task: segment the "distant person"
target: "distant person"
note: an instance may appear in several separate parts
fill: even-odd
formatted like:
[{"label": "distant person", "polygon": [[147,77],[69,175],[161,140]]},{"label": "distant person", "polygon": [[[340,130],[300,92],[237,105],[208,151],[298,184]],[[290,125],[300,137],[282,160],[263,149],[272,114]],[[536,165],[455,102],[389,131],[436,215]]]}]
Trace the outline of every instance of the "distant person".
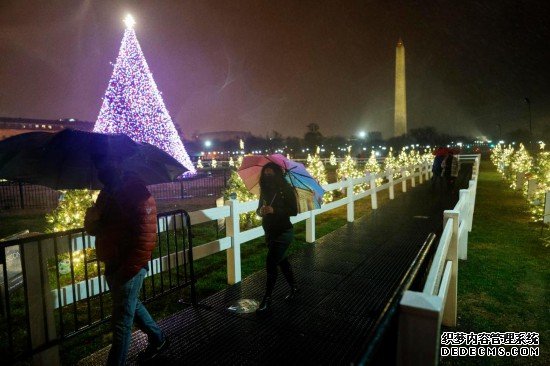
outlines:
[{"label": "distant person", "polygon": [[443,170],[442,174],[445,180],[448,191],[454,190],[456,180],[458,176],[459,170],[459,162],[457,154],[461,151],[450,149],[447,155],[442,163],[442,170]]},{"label": "distant person", "polygon": [[432,175],[431,184],[433,190],[437,184],[441,185],[443,178],[443,169],[442,164],[448,154],[448,150],[443,147],[438,147],[434,152],[434,159],[432,165]]},{"label": "distant person", "polygon": [[99,195],[95,205],[87,210],[85,218],[85,229],[91,235],[96,236],[96,254],[98,259],[105,263],[105,275],[112,295],[112,346],[109,353],[107,365],[125,365],[131,338],[133,321],[148,337],[149,345],[139,356],[140,361],[150,361],[169,345],[166,337],[138,298],[157,237],[157,215],[156,202],[142,181],[134,174],[121,175],[121,163],[98,157],[95,162],[98,172],[98,178],[104,186]]},{"label": "distant person", "polygon": [[286,257],[286,252],[294,237],[293,226],[290,220],[290,216],[295,216],[298,212],[296,197],[293,188],[285,181],[282,168],[273,163],[268,163],[262,169],[260,179],[260,200],[257,212],[262,218],[262,223],[265,233],[265,238],[268,249],[266,264],[267,277],[265,294],[257,312],[260,315],[267,313],[271,309],[272,301],[272,295],[278,275],[278,267],[280,267],[283,274],[290,287],[290,292],[286,297],[287,301],[294,299],[297,291],[297,286],[290,263]]}]

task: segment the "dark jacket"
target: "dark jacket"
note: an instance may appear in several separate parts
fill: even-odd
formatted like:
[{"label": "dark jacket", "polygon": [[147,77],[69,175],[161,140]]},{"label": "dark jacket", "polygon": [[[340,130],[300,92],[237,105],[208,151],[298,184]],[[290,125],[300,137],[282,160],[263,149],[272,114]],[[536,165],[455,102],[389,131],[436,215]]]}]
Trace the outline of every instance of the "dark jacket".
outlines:
[{"label": "dark jacket", "polygon": [[284,184],[281,188],[273,192],[261,192],[257,213],[259,214],[260,208],[264,205],[272,205],[274,213],[268,214],[262,217],[262,226],[267,237],[276,237],[287,230],[294,227],[290,221],[290,216],[294,216],[298,213],[296,197],[294,190],[289,184]]},{"label": "dark jacket", "polygon": [[137,274],[142,268],[146,267],[156,243],[157,235],[157,214],[156,203],[145,185],[137,179],[127,178],[123,182],[120,188],[111,193],[104,189],[100,192],[96,204],[96,208],[100,213],[100,219],[95,222],[85,221],[85,229],[91,235],[96,236],[96,252],[97,258],[106,263],[106,275],[116,272],[118,280],[125,282]]}]

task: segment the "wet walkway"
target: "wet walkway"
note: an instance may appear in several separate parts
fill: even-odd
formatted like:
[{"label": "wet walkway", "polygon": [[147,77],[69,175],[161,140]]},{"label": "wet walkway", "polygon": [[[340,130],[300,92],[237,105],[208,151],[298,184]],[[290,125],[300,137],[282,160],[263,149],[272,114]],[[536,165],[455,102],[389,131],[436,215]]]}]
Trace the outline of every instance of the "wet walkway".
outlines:
[{"label": "wet walkway", "polygon": [[[159,323],[170,339],[171,346],[154,364],[217,365],[261,365],[274,364],[283,365],[350,364],[361,357],[367,346],[367,336],[391,294],[412,262],[430,232],[439,234],[442,228],[443,210],[452,208],[459,196],[431,191],[429,182],[413,188],[369,214],[319,239],[309,248],[290,256],[301,291],[293,303],[283,301],[288,287],[281,274],[274,293],[273,314],[260,318],[254,314],[236,314],[226,310],[229,305],[239,299],[262,299],[266,275],[264,270],[246,278],[240,282],[201,301],[212,309],[187,308]],[[145,347],[143,334],[137,332],[134,336],[129,362],[135,362],[136,353]],[[106,353],[105,349],[95,354],[86,364],[102,364]]]}]

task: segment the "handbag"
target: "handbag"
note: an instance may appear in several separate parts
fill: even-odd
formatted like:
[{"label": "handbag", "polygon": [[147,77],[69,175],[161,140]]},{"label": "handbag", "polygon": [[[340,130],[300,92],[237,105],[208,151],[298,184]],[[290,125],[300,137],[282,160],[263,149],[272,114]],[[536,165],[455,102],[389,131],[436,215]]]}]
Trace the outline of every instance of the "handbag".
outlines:
[{"label": "handbag", "polygon": [[306,212],[315,209],[314,202],[314,193],[311,191],[299,188],[294,187],[294,191],[296,198],[297,205],[297,209],[298,213]]}]

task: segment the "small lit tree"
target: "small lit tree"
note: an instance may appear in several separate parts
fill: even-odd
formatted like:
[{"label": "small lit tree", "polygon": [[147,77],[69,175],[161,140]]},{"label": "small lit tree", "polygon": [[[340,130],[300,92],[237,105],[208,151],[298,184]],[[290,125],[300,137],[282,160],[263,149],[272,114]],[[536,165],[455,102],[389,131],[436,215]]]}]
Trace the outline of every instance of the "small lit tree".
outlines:
[{"label": "small lit tree", "polygon": [[92,206],[97,198],[99,192],[90,190],[82,189],[84,190],[73,190],[63,191],[63,192],[58,205],[52,212],[46,215],[47,226],[46,231],[49,232],[56,232],[68,230],[76,228],[82,228],[84,225],[84,218],[86,209]]},{"label": "small lit tree", "polygon": [[532,172],[532,178],[537,180],[537,185],[534,193],[529,200],[531,206],[530,209],[533,221],[538,222],[543,221],[545,198],[546,192],[550,191],[550,152],[543,151],[539,153],[533,165]]},{"label": "small lit tree", "polygon": [[[306,168],[309,173],[320,183],[318,184],[324,185],[328,184],[327,175],[324,164],[320,157],[319,152],[319,147],[317,147],[316,153],[310,159]],[[333,195],[332,191],[326,191],[323,196],[323,202],[326,203],[333,201]]]},{"label": "small lit tree", "polygon": [[[365,165],[364,170],[365,173],[377,174],[381,172],[381,168],[377,161],[375,152],[373,149],[370,156]],[[375,181],[376,186],[380,186],[383,182],[383,178],[377,178]]]},{"label": "small lit tree", "polygon": [[[405,148],[402,148],[402,149],[397,158],[399,169],[403,168],[407,169],[408,168],[410,164],[408,155]],[[408,177],[411,173],[407,170],[405,170],[404,173],[405,177]]]},{"label": "small lit tree", "polygon": [[[343,161],[338,164],[337,173],[337,178],[339,181],[345,179],[351,179],[363,177],[362,173],[357,167],[357,162],[350,156],[351,147],[348,147],[348,153],[345,157]],[[354,192],[357,193],[363,192],[366,188],[366,184],[358,184],[354,186]]]},{"label": "small lit tree", "polygon": [[[512,172],[511,187],[515,189],[517,184],[516,179],[517,174],[525,174],[530,172],[532,167],[533,161],[532,163],[532,158],[529,154],[522,143],[519,148],[514,154],[513,154],[510,165]],[[524,187],[519,187],[523,190]],[[525,186],[527,183],[525,181]]]},{"label": "small lit tree", "polygon": [[391,146],[386,157],[384,161],[384,170],[391,170],[395,173],[393,173],[393,178],[398,178],[400,175],[399,165],[398,161],[393,154],[393,149]]},{"label": "small lit tree", "polygon": [[337,164],[337,160],[334,153],[335,152],[331,152],[329,159],[329,164],[332,166],[336,166]]},{"label": "small lit tree", "polygon": [[[243,181],[236,171],[242,166],[243,156],[239,154],[232,170],[225,189],[221,192],[224,200],[235,199],[241,202],[246,202],[258,199],[258,197],[250,192],[246,187]],[[254,210],[250,212],[240,214],[240,226],[244,228],[256,226],[260,223],[260,219]],[[244,144],[241,139],[241,150],[244,150]]]}]

